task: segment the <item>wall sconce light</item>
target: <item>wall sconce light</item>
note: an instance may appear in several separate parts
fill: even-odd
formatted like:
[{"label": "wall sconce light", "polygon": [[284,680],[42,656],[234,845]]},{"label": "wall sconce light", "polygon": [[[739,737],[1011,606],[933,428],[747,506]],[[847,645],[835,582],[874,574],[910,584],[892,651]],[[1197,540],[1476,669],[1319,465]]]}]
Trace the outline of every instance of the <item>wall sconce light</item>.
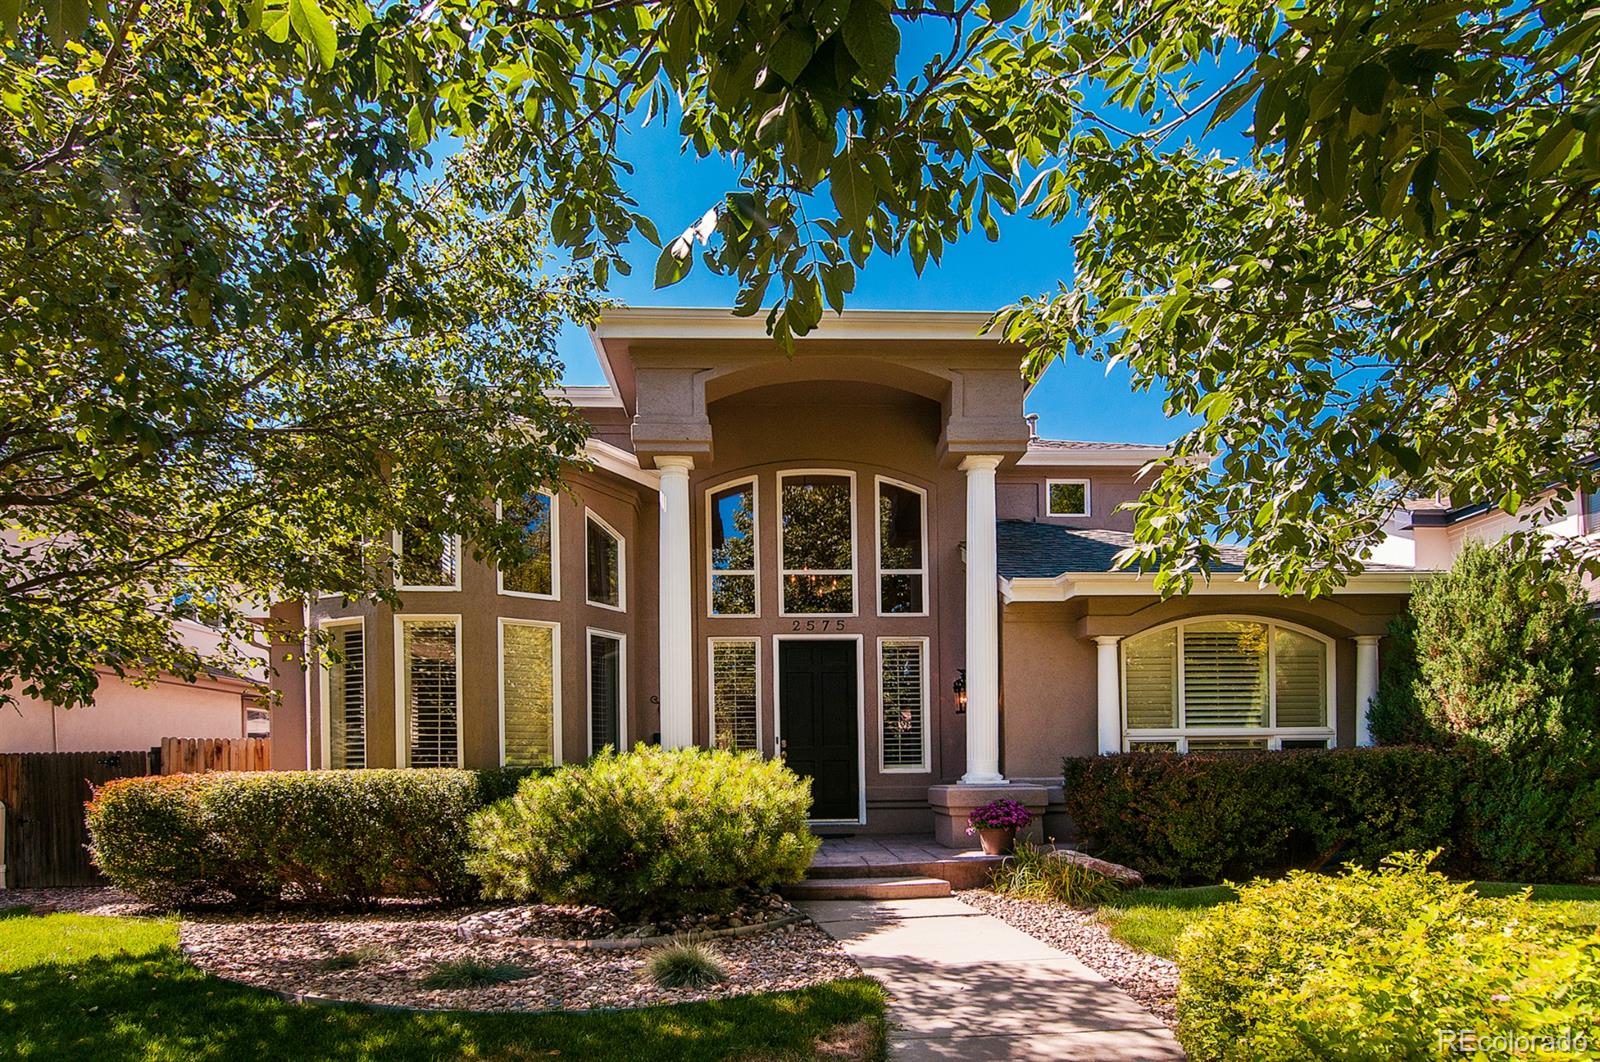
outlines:
[{"label": "wall sconce light", "polygon": [[965,669],[959,669],[958,674],[952,685],[955,698],[955,712],[959,715],[966,715],[967,707],[966,674]]}]

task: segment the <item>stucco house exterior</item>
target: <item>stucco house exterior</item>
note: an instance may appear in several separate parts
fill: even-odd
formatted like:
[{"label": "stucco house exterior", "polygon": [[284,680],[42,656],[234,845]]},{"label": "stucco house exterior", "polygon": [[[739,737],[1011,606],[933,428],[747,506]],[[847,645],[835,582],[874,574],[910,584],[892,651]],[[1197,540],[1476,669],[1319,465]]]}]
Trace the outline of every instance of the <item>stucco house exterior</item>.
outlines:
[{"label": "stucco house exterior", "polygon": [[752,321],[719,311],[638,309],[609,313],[591,333],[610,386],[565,390],[592,425],[588,468],[574,469],[557,492],[527,498],[520,511],[544,556],[513,572],[476,564],[461,543],[397,538],[403,606],[398,612],[330,597],[275,608],[279,621],[329,628],[344,657],[336,666],[302,671],[294,643],[274,649],[281,703],[273,717],[274,766],[325,768],[578,762],[600,747],[650,741],[757,749],[812,777],[817,828],[830,832],[927,833],[955,841],[969,808],[1003,792],[1036,807],[1058,809],[1062,756],[1139,748],[1346,746],[1366,740],[1363,709],[1376,685],[1380,636],[1409,593],[1411,570],[1378,566],[1333,595],[1308,602],[1221,573],[1186,597],[1162,601],[1147,578],[1112,570],[1114,554],[1131,540],[1132,517],[1115,509],[1139,493],[1139,471],[1161,448],[1033,438],[1017,349],[981,332],[985,314],[850,311],[784,354]]}]

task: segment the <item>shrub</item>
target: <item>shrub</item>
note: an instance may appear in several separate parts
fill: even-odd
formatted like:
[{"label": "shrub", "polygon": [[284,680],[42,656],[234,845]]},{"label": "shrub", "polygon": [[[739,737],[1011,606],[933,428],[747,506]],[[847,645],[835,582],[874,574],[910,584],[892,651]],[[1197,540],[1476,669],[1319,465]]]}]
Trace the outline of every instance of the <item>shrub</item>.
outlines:
[{"label": "shrub", "polygon": [[480,811],[472,821],[471,869],[483,880],[487,894],[498,897],[592,904],[626,917],[669,914],[727,906],[736,890],[764,891],[802,878],[819,843],[808,831],[809,785],[781,764],[749,753],[694,749],[666,750],[642,745],[627,753],[603,752],[587,763],[525,780],[515,797]]},{"label": "shrub", "polygon": [[1024,899],[1055,902],[1077,907],[1090,907],[1109,902],[1119,896],[1122,890],[1120,885],[1103,874],[1083,864],[1055,855],[1052,849],[1024,842],[994,873],[992,885],[996,892]]},{"label": "shrub", "polygon": [[[1437,1059],[1462,1031],[1481,1037],[1540,1038],[1572,1048],[1539,1053],[1540,1058],[1580,1059],[1600,1036],[1600,935],[1575,944],[1566,931],[1530,920],[1525,899],[1485,899],[1427,868],[1428,857],[1406,854],[1378,872],[1355,868],[1337,879],[1296,871],[1283,880],[1241,887],[1239,902],[1218,908],[1179,940],[1179,1038],[1195,1062],[1288,1062],[1313,1057],[1329,1059]],[[1513,1051],[1480,1051],[1484,1058],[1511,1058]]]},{"label": "shrub", "polygon": [[1133,867],[1151,879],[1175,882],[1214,882],[1225,876],[1248,877],[1289,867],[1344,861],[1373,865],[1388,852],[1403,848],[1431,848],[1446,844],[1453,834],[1462,770],[1460,759],[1439,751],[1410,748],[1192,754],[1146,752],[1065,760],[1064,768],[1066,808],[1087,845],[1104,858]]},{"label": "shrub", "polygon": [[178,905],[204,900],[252,906],[281,902],[365,906],[382,897],[437,897],[451,902],[471,897],[476,887],[465,866],[468,818],[479,806],[478,781],[473,772],[453,770],[369,770],[349,771],[226,773],[123,779],[101,786],[86,809],[93,860],[112,883],[153,904]]},{"label": "shrub", "polygon": [[726,974],[715,953],[706,945],[695,940],[681,939],[655,950],[647,964],[648,973],[654,982],[662,988],[701,988],[726,980]]},{"label": "shrub", "polygon": [[1574,577],[1545,561],[1535,543],[1489,547],[1469,543],[1448,573],[1416,587],[1406,614],[1393,621],[1382,682],[1370,716],[1376,738],[1385,743],[1423,741],[1443,747],[1466,741],[1514,754],[1555,750],[1591,752],[1600,733],[1600,630],[1589,617],[1587,600]]}]

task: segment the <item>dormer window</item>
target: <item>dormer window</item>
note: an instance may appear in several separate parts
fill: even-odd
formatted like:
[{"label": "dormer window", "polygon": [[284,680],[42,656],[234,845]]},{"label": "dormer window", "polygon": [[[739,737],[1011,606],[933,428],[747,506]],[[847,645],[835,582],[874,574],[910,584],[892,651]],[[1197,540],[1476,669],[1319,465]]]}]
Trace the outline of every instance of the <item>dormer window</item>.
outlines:
[{"label": "dormer window", "polygon": [[1090,515],[1090,495],[1091,485],[1089,480],[1050,480],[1046,482],[1047,505],[1047,515],[1054,517],[1086,517]]}]

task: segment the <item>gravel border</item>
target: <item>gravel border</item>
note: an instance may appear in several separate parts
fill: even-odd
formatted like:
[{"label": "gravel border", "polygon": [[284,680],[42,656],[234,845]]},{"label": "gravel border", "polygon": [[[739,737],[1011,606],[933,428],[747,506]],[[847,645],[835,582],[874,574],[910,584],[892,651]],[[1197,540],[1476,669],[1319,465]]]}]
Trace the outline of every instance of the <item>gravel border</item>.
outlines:
[{"label": "gravel border", "polygon": [[[261,915],[194,915],[181,922],[180,945],[195,966],[214,976],[304,1001],[413,1009],[523,1012],[623,1009],[795,990],[861,974],[839,945],[808,921],[797,921],[756,934],[722,938],[709,943],[727,974],[725,982],[702,989],[663,989],[653,984],[646,970],[653,949],[576,949],[528,938],[493,939],[463,931],[463,921],[479,912],[397,911],[344,915],[298,912]],[[425,988],[421,980],[441,964],[467,960],[508,968],[515,978],[480,988]]]},{"label": "gravel border", "polygon": [[957,893],[958,899],[995,917],[1021,931],[1074,956],[1128,994],[1168,1026],[1176,1028],[1177,965],[1170,960],[1133,949],[1114,939],[1094,912],[1047,901],[1022,900],[1001,895],[989,890],[968,890]]},{"label": "gravel border", "polygon": [[0,889],[0,909],[17,906],[30,907],[33,914],[72,913],[106,916],[146,916],[164,913],[117,889],[106,886],[78,886],[74,887],[29,888]]}]

